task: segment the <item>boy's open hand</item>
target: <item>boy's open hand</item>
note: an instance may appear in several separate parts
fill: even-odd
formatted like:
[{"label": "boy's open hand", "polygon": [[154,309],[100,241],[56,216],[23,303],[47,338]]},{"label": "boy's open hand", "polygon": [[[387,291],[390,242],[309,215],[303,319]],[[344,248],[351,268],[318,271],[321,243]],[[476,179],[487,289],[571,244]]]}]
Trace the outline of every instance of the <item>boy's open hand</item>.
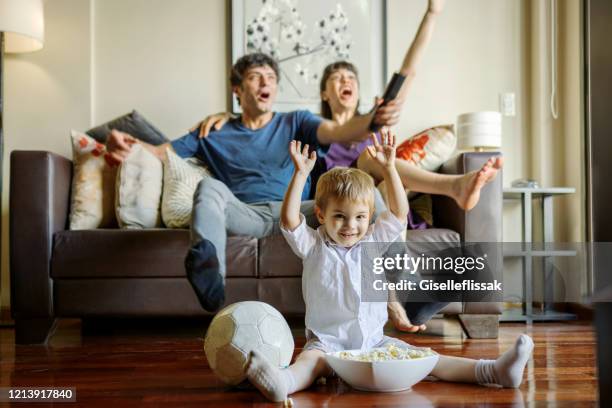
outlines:
[{"label": "boy's open hand", "polygon": [[374,144],[367,147],[368,153],[372,159],[384,168],[395,167],[396,145],[396,136],[387,128],[382,128],[380,132],[382,137],[382,146],[378,141],[376,135],[372,132],[371,137]]},{"label": "boy's open hand", "polygon": [[302,149],[301,141],[292,140],[290,144],[289,150],[291,158],[294,164],[296,173],[302,173],[307,175],[311,172],[314,167],[316,160],[316,153],[313,149],[309,156],[309,145],[305,144]]}]

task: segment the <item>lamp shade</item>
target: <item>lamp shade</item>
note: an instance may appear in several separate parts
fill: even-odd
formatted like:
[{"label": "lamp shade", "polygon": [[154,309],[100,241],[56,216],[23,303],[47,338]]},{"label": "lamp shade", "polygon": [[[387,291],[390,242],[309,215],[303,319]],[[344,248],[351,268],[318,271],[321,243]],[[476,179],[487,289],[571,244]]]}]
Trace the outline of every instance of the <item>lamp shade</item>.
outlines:
[{"label": "lamp shade", "polygon": [[7,53],[19,53],[36,51],[42,48],[44,43],[44,31],[43,0],[0,0],[0,32],[5,32],[5,44],[4,51]]},{"label": "lamp shade", "polygon": [[458,148],[463,149],[497,148],[501,147],[502,137],[502,117],[500,112],[489,111],[491,112],[478,112],[459,115],[457,119],[457,136]]}]

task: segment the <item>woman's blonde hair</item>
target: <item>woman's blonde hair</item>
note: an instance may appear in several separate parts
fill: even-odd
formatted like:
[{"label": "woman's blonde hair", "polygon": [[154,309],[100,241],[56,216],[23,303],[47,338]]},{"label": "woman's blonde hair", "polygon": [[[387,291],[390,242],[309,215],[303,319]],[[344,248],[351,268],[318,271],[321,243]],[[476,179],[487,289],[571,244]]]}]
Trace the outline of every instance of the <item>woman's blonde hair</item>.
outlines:
[{"label": "woman's blonde hair", "polygon": [[363,171],[356,168],[339,167],[335,167],[322,175],[317,182],[315,196],[315,204],[322,210],[324,210],[330,198],[342,200],[347,200],[355,202],[364,202],[369,206],[371,211],[374,212],[374,190],[375,186],[373,178]]}]

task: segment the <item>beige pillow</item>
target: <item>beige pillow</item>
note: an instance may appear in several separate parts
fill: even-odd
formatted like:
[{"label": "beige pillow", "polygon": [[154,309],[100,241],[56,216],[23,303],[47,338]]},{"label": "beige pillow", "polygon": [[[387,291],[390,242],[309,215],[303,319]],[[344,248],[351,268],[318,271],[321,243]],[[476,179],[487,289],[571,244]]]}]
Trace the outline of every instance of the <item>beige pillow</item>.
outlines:
[{"label": "beige pillow", "polygon": [[121,228],[134,229],[153,228],[161,226],[160,205],[162,186],[163,168],[162,163],[155,155],[139,144],[134,144],[129,155],[120,166],[117,174],[115,203],[117,220]]},{"label": "beige pillow", "polygon": [[76,230],[112,227],[116,225],[114,210],[114,197],[116,168],[107,164],[104,158],[106,151],[105,146],[99,143],[84,133],[72,130],[71,137],[73,152],[73,172],[71,198],[71,208],[69,216],[69,229]]},{"label": "beige pillow", "polygon": [[396,157],[408,161],[421,168],[430,171],[435,171],[452,156],[455,150],[457,140],[452,125],[445,125],[431,128],[419,133],[400,144],[397,149]]},{"label": "beige pillow", "polygon": [[193,197],[197,186],[201,179],[210,175],[206,169],[196,162],[184,160],[174,153],[171,149],[167,149],[167,159],[164,163],[164,182],[161,212],[164,223],[168,228],[188,228],[190,224],[191,215],[193,204]]}]

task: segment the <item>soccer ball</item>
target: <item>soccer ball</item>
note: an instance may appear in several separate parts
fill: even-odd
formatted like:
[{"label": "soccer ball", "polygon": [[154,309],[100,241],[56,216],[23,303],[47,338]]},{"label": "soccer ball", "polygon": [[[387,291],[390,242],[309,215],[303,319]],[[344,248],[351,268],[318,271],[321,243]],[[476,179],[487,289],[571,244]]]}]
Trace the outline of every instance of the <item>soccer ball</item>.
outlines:
[{"label": "soccer ball", "polygon": [[207,359],[211,368],[222,381],[230,385],[237,385],[246,378],[246,368],[250,351],[257,350],[263,354],[271,364],[281,367],[289,366],[294,350],[294,342],[289,326],[280,313],[274,308],[266,303],[254,301],[246,301],[232,304],[221,310],[213,319],[207,331],[204,342],[204,348]]}]

